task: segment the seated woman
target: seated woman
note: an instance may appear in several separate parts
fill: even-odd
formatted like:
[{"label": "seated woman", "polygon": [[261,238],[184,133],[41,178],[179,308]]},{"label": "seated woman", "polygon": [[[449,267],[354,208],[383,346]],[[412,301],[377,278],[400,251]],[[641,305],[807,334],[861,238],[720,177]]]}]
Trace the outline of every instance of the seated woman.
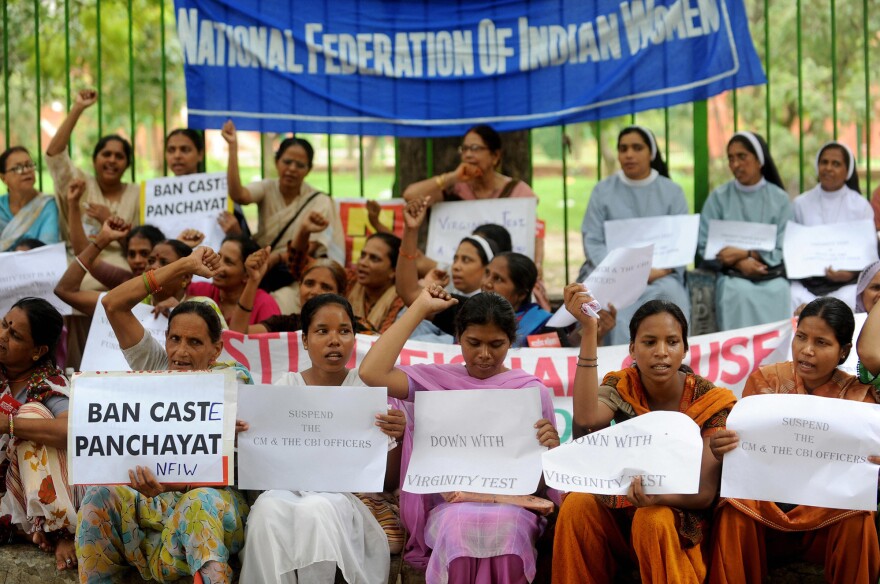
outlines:
[{"label": "seated woman", "polygon": [[455,170],[412,184],[405,189],[403,196],[407,201],[421,201],[428,197],[429,205],[446,200],[469,200],[514,197],[535,197],[535,193],[525,182],[507,177],[496,170],[500,166],[502,155],[502,143],[500,135],[488,125],[477,125],[467,131],[459,148],[461,162]]},{"label": "seated woman", "polygon": [[[308,253],[315,257],[329,257],[341,263],[344,259],[345,249],[343,230],[332,199],[304,181],[312,168],[314,151],[310,143],[305,139],[294,137],[284,139],[275,153],[275,162],[278,178],[253,182],[245,187],[241,183],[238,160],[238,146],[235,126],[230,119],[223,126],[222,135],[230,147],[227,171],[229,195],[234,202],[242,205],[256,203],[259,211],[258,230],[255,239],[261,247],[270,247],[272,252],[283,252],[299,230],[306,215],[311,212],[318,212],[328,223],[327,229],[312,236]],[[285,285],[293,282],[292,277]]]},{"label": "seated woman", "polygon": [[[578,277],[581,282],[599,265],[609,252],[605,237],[605,221],[615,220],[689,214],[689,208],[681,188],[669,179],[669,173],[651,130],[638,126],[629,126],[619,132],[617,146],[621,171],[599,182],[594,188],[582,224],[583,243],[586,260]],[[618,325],[606,335],[606,343],[613,345],[628,343],[628,324],[635,310],[648,300],[661,299],[669,301],[680,307],[687,319],[690,313],[690,300],[684,285],[684,266],[672,269],[651,268],[647,289],[631,307],[618,310],[616,317]]]},{"label": "seated woman", "polygon": [[0,156],[0,177],[7,187],[8,193],[0,197],[0,252],[13,251],[23,239],[36,239],[48,244],[60,241],[57,206],[52,196],[39,193],[36,189],[36,167],[27,149],[21,146],[14,146],[5,150]]},{"label": "seated woman", "polygon": [[17,301],[3,317],[0,327],[0,396],[9,396],[21,405],[13,415],[0,414],[0,476],[6,479],[0,483],[3,493],[0,503],[0,536],[4,543],[12,540],[12,529],[22,530],[29,539],[46,551],[55,551],[57,570],[72,568],[76,563],[72,540],[76,524],[76,499],[67,477],[67,423],[69,400],[68,381],[55,362],[55,353],[62,332],[63,320],[58,311],[42,298],[24,298]]},{"label": "seated woman", "polygon": [[[202,135],[199,131],[188,128],[177,128],[168,133],[165,140],[165,163],[166,169],[171,171],[174,176],[182,176],[204,172],[204,141]],[[218,218],[218,222],[226,235],[243,235],[247,238],[251,236],[246,220],[239,204],[235,202],[233,214],[224,210]]]},{"label": "seated woman", "polygon": [[880,298],[880,261],[872,263],[861,272],[857,281],[855,311],[857,313],[870,313],[873,307]]},{"label": "seated woman", "polygon": [[[392,504],[381,498],[369,499],[370,509],[354,494],[275,490],[262,493],[252,507],[248,520],[246,543],[242,555],[241,582],[278,583],[333,583],[338,568],[346,582],[381,583],[389,578],[389,542],[382,527],[370,511],[374,508],[395,518],[391,528],[398,554],[402,545],[402,532]],[[356,369],[345,368],[355,347],[354,316],[349,302],[337,294],[320,294],[307,301],[302,309],[303,345],[309,353],[311,367],[301,372],[290,372],[277,381],[275,385],[314,386],[363,386]],[[377,416],[376,424],[391,440],[386,471],[385,490],[390,493],[397,489],[399,481],[400,449],[395,441],[404,435],[405,419],[402,411],[395,409]],[[389,397],[389,405],[397,401]]]},{"label": "seated woman", "polygon": [[[767,578],[766,559],[781,553],[802,555],[809,561],[824,563],[826,582],[876,582],[880,576],[880,547],[875,526],[875,512],[834,509],[751,500],[722,499],[716,511],[713,538],[711,583],[761,582]],[[742,397],[760,394],[795,394],[810,395],[876,404],[878,399],[873,387],[865,385],[836,367],[845,361],[852,347],[854,320],[851,310],[838,298],[824,297],[811,302],[801,311],[791,348],[794,361],[763,366],[749,376]],[[738,446],[739,439],[735,431],[725,430],[712,437],[712,450],[719,461]],[[870,461],[880,464],[880,456],[873,456]],[[880,455],[880,443],[875,448]]]},{"label": "seated woman", "polygon": [[187,290],[188,296],[205,296],[217,303],[226,322],[230,321],[237,306],[249,314],[248,324],[255,324],[271,316],[278,315],[280,311],[274,299],[265,291],[259,290],[255,293],[252,304],[246,306],[240,301],[248,279],[245,263],[248,257],[260,249],[252,239],[241,236],[226,236],[218,252],[221,262],[220,268],[215,272],[211,283],[201,282],[191,283]]},{"label": "seated woman", "polygon": [[[82,113],[97,102],[99,97],[97,91],[90,89],[79,90],[69,113],[46,148],[46,163],[54,182],[58,208],[62,218],[60,227],[64,238],[68,239],[67,228],[68,222],[66,201],[62,199],[67,192],[71,179],[85,180],[84,204],[87,217],[82,222],[88,235],[96,235],[104,221],[112,216],[120,217],[127,223],[134,225],[139,223],[139,207],[140,187],[139,183],[126,183],[122,181],[123,175],[132,162],[133,152],[131,144],[119,135],[108,135],[101,138],[94,148],[93,157],[94,177],[89,176],[75,166],[68,155],[68,146],[71,135]],[[120,267],[125,267],[118,244],[114,244],[102,254],[102,259]]]},{"label": "seated woman", "polygon": [[710,220],[740,221],[776,225],[776,245],[772,251],[751,250],[728,246],[719,251],[716,257],[704,258],[709,268],[718,272],[715,296],[715,310],[719,331],[748,327],[785,319],[791,315],[790,287],[784,273],[782,248],[786,224],[792,217],[792,206],[769,150],[762,137],[752,132],[737,132],[727,144],[728,164],[735,179],[713,190],[700,213],[700,228],[697,254],[703,257],[706,247]]},{"label": "seated woman", "polygon": [[694,374],[683,362],[687,349],[687,322],[679,307],[667,301],[653,300],[639,306],[629,323],[631,341],[629,347],[634,366],[622,371],[607,373],[600,387],[597,375],[596,320],[584,314],[580,307],[593,299],[576,283],[565,287],[565,306],[583,325],[579,360],[574,382],[573,435],[577,437],[652,411],[670,411],[686,413],[700,427],[704,445],[698,493],[694,494],[646,495],[637,476],[633,481],[625,497],[572,493],[567,496],[560,510],[556,526],[553,560],[553,583],[612,583],[619,565],[635,558],[643,582],[699,583],[704,581],[707,571],[704,545],[712,506],[719,489],[721,467],[709,449],[709,437],[725,427],[728,413],[736,401],[734,394]]},{"label": "seated woman", "polygon": [[[560,443],[554,426],[555,416],[549,391],[538,378],[521,370],[509,370],[503,365],[509,349],[516,339],[516,321],[512,307],[505,299],[494,293],[479,294],[467,299],[457,317],[456,334],[461,340],[463,364],[395,366],[395,361],[412,331],[422,320],[459,302],[439,286],[434,285],[424,290],[397,322],[370,348],[359,369],[360,376],[367,385],[387,387],[391,397],[413,401],[415,390],[516,389],[535,387],[540,388],[543,418],[533,424],[539,442],[550,449]],[[430,584],[441,582],[487,582],[524,583],[535,578],[535,542],[546,524],[544,519],[519,506],[499,503],[449,503],[440,495],[419,495],[403,492],[401,496],[401,514],[409,535],[404,554],[405,561],[419,568],[426,568],[426,581]],[[408,415],[401,471],[405,475],[412,449],[413,415]]]},{"label": "seated woman", "polygon": [[[100,262],[97,258],[100,251],[112,242],[130,238],[131,227],[118,218],[110,218],[105,222],[93,243],[75,257],[75,261],[70,263],[55,288],[54,293],[63,301],[84,314],[93,315],[97,303],[101,295],[99,291],[81,289],[82,280],[87,273],[85,267]],[[190,255],[193,249],[179,240],[165,240],[157,243],[150,251],[145,268],[154,270]],[[192,277],[188,276],[165,285],[162,290],[146,299],[150,303],[155,307],[157,313],[161,312],[167,316],[171,308],[184,299],[187,287],[190,283]],[[136,264],[142,275],[145,270]]]},{"label": "seated woman", "polygon": [[[832,140],[821,147],[817,155],[815,168],[820,183],[794,200],[794,221],[805,226],[825,225],[863,220],[873,220],[873,210],[865,198],[861,196],[855,158],[850,149],[842,143]],[[818,297],[830,296],[843,300],[852,310],[855,305],[855,283],[858,273],[845,270],[835,270],[833,266],[827,266],[825,275],[791,281],[791,307],[793,311]]]},{"label": "seated woman", "polygon": [[[242,548],[248,507],[242,495],[232,488],[216,488],[161,484],[145,466],[131,471],[131,486],[91,487],[86,491],[78,516],[76,544],[80,581],[84,583],[105,583],[129,566],[134,566],[145,580],[169,582],[198,573],[204,582],[227,584],[232,583],[232,571],[228,564],[229,558]],[[195,371],[219,369],[230,365],[216,363],[223,347],[220,320],[214,309],[201,302],[189,301],[179,304],[171,313],[164,347],[158,343],[130,312],[147,295],[143,278],[134,278],[107,293],[102,301],[107,315],[128,363],[133,370],[168,370]],[[153,294],[173,282],[195,275],[211,277],[219,270],[221,260],[211,249],[202,247],[186,257],[159,268],[146,277]],[[249,373],[239,365],[232,363],[240,382],[252,383]],[[236,420],[236,432],[246,430],[246,424]]]}]

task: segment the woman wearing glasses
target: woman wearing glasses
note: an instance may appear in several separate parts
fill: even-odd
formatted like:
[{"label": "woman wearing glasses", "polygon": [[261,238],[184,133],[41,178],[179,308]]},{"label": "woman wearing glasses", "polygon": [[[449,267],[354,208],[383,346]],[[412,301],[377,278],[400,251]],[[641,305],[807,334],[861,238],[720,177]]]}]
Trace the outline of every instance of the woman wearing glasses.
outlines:
[{"label": "woman wearing glasses", "polygon": [[275,162],[278,178],[255,181],[243,187],[240,177],[236,129],[234,123],[230,120],[223,125],[222,134],[229,147],[227,172],[228,192],[233,201],[243,205],[256,202],[259,214],[258,229],[255,239],[261,247],[271,246],[273,253],[282,253],[286,251],[288,241],[294,239],[304,219],[312,212],[319,212],[330,225],[324,230],[310,235],[309,255],[316,257],[329,257],[341,263],[344,259],[344,239],[341,225],[331,198],[304,181],[312,168],[314,150],[307,140],[294,137],[284,139],[275,153]]},{"label": "woman wearing glasses", "polygon": [[408,201],[429,199],[429,205],[437,202],[448,201],[515,197],[535,197],[535,193],[526,183],[504,175],[496,170],[500,165],[502,154],[502,145],[500,135],[488,125],[477,125],[468,130],[459,149],[462,161],[456,169],[410,185],[404,192],[404,198]]},{"label": "woman wearing glasses", "polygon": [[0,155],[0,175],[8,190],[8,194],[0,195],[0,252],[12,251],[23,239],[35,239],[47,244],[59,242],[58,211],[53,196],[38,193],[35,187],[36,178],[35,165],[27,149],[21,146],[13,146]]}]

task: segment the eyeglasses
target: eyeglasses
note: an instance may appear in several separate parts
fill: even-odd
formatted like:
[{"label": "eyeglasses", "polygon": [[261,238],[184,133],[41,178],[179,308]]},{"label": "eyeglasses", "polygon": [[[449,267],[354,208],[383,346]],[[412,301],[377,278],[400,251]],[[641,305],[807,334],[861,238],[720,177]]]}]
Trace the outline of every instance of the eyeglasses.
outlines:
[{"label": "eyeglasses", "polygon": [[485,146],[473,144],[471,145],[462,145],[458,147],[458,151],[460,154],[464,154],[468,152],[478,153],[489,149]]},{"label": "eyeglasses", "polygon": [[22,175],[27,172],[32,171],[36,169],[36,165],[32,162],[29,163],[21,164],[14,167],[8,169],[8,172],[12,172],[18,175]]}]

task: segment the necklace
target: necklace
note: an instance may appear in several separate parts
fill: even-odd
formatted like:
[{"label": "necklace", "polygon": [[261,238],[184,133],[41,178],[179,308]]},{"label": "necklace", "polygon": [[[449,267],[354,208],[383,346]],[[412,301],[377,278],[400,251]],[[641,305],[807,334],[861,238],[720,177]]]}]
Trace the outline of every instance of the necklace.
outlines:
[{"label": "necklace", "polygon": [[32,369],[34,368],[27,369],[28,373],[27,374],[19,378],[15,379],[7,379],[7,383],[10,384],[19,383],[28,379],[32,376],[33,372]]}]

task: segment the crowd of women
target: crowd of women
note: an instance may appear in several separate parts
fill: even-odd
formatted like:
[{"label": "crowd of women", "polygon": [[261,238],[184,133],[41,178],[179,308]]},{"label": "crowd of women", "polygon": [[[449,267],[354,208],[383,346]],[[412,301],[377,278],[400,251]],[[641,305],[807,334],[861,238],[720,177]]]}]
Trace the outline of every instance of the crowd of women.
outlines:
[{"label": "crowd of women", "polygon": [[[2,318],[0,330],[0,409],[0,526],[0,543],[24,539],[55,555],[58,569],[77,569],[82,583],[110,582],[120,572],[134,568],[144,579],[165,582],[188,576],[210,583],[230,583],[239,564],[241,582],[385,582],[392,552],[425,573],[426,582],[527,582],[550,576],[539,569],[537,541],[551,541],[552,582],[611,582],[620,568],[633,562],[645,582],[759,582],[767,575],[767,559],[780,550],[822,563],[829,582],[876,582],[880,576],[876,513],[718,498],[723,457],[739,445],[738,435],[724,426],[737,397],[687,368],[689,304],[683,268],[651,270],[645,292],[633,306],[589,311],[590,292],[576,282],[563,290],[564,304],[578,326],[551,330],[538,265],[511,249],[510,235],[500,225],[485,225],[461,240],[453,258],[427,258],[418,248],[418,233],[432,204],[441,201],[536,196],[526,184],[497,172],[502,153],[500,136],[488,126],[475,126],[464,135],[457,168],[406,187],[403,238],[393,235],[370,214],[374,229],[355,265],[342,266],[342,230],[332,199],[306,183],[315,152],[304,138],[285,138],[274,155],[278,177],[243,185],[239,175],[236,129],[230,120],[221,130],[229,152],[227,171],[229,197],[238,205],[257,204],[259,221],[253,238],[239,207],[217,218],[227,235],[217,251],[199,245],[205,236],[192,228],[173,235],[137,221],[138,186],[121,181],[133,155],[130,144],[119,135],[103,136],[94,149],[92,174],[75,167],[66,149],[80,116],[99,99],[95,91],[83,90],[46,150],[46,161],[55,183],[55,197],[36,192],[34,162],[24,147],[11,147],[0,156],[0,172],[9,192],[0,199],[0,245],[7,252],[65,240],[74,256],[54,292],[84,316],[63,318],[45,299],[21,298]],[[78,346],[96,309],[104,311],[132,370],[225,370],[243,383],[253,383],[249,372],[236,362],[220,362],[225,328],[247,333],[299,330],[312,366],[279,379],[279,385],[387,387],[389,409],[374,421],[389,440],[383,493],[328,493],[274,490],[252,494],[229,488],[160,483],[147,467],[131,468],[129,486],[70,486],[66,456],[69,382],[61,367],[78,365]],[[580,347],[574,382],[573,428],[576,437],[654,410],[684,412],[700,427],[705,447],[697,494],[647,495],[638,476],[623,497],[558,492],[542,487],[530,498],[487,497],[460,492],[421,496],[398,490],[413,451],[414,394],[418,391],[539,388],[542,419],[522,420],[546,449],[560,445],[549,391],[536,376],[505,365],[509,350],[538,332],[554,332],[562,345]],[[740,131],[727,143],[728,162],[735,179],[713,191],[702,212],[699,245],[702,256],[712,218],[777,225],[777,248],[770,251],[726,247],[704,264],[717,272],[717,312],[725,330],[782,319],[799,310],[791,361],[763,366],[750,376],[743,395],[766,393],[805,394],[870,403],[880,400],[880,311],[880,261],[860,273],[828,269],[826,277],[788,283],[780,250],[787,220],[808,225],[866,219],[872,208],[859,194],[853,153],[840,142],[828,143],[817,154],[818,186],[791,203],[763,138]],[[682,189],[671,181],[652,132],[632,125],[618,134],[619,172],[596,184],[583,223],[585,276],[606,257],[605,221],[689,213]],[[199,173],[205,152],[200,133],[180,128],[166,137],[166,162],[175,175]],[[460,364],[397,366],[397,357],[409,339],[457,343],[462,351]],[[597,346],[628,343],[634,366],[598,377]],[[169,318],[163,347],[131,312],[141,302]],[[857,378],[840,370],[855,342],[853,309],[869,313],[857,345],[860,362]],[[349,369],[356,333],[380,334],[358,369]],[[253,420],[238,420],[235,432],[247,432]]]}]

